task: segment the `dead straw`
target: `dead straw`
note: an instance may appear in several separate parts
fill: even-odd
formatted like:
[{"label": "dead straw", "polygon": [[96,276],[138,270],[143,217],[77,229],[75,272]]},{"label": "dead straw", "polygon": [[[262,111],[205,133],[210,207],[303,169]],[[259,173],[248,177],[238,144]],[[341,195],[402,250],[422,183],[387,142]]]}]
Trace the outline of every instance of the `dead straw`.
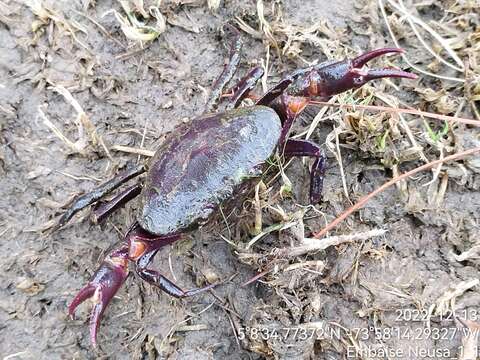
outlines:
[{"label": "dead straw", "polygon": [[361,208],[371,199],[389,187],[404,179],[405,179],[419,172],[430,169],[437,165],[442,164],[447,161],[458,160],[467,156],[480,152],[480,147],[476,147],[445,157],[445,158],[433,161],[418,167],[394,178],[388,181],[371,193],[363,197],[355,204],[344,212],[320,231],[313,234],[313,237],[318,239],[324,236],[327,232],[331,230],[353,213]]},{"label": "dead straw", "polygon": [[472,119],[458,117],[438,114],[422,111],[414,109],[394,108],[387,107],[381,106],[367,105],[345,104],[335,104],[327,102],[321,101],[310,101],[309,104],[327,106],[341,108],[350,108],[354,109],[380,111],[395,113],[403,113],[422,116],[429,118],[438,120],[456,122],[475,126],[480,127],[480,121]]}]

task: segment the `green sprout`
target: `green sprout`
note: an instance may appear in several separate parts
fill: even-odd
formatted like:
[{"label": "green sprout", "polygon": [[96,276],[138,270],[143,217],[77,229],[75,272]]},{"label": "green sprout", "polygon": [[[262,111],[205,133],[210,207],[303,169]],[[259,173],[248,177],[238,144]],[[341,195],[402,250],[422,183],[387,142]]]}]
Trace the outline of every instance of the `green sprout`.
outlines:
[{"label": "green sprout", "polygon": [[435,132],[425,120],[424,123],[429,137],[436,143],[444,136],[448,133],[449,127],[448,122],[445,121],[443,128],[439,131]]},{"label": "green sprout", "polygon": [[386,130],[382,136],[378,136],[376,139],[376,143],[377,147],[380,151],[384,151],[386,147],[386,140],[389,134],[389,130]]}]

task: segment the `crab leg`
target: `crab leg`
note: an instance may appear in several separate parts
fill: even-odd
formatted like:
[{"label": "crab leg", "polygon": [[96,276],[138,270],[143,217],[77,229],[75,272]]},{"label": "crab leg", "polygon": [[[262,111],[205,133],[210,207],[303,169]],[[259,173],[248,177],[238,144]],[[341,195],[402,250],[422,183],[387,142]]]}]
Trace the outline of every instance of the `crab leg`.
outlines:
[{"label": "crab leg", "polygon": [[232,94],[226,107],[227,111],[229,109],[238,107],[243,99],[248,96],[250,92],[256,85],[259,79],[263,76],[264,72],[263,68],[259,67],[254,67],[229,91],[226,92]]},{"label": "crab leg", "polygon": [[138,223],[134,223],[128,232],[126,238],[129,244],[129,258],[135,262],[135,270],[139,277],[169,294],[173,296],[181,298],[191,296],[213,288],[216,284],[212,284],[202,288],[185,291],[169,280],[161,274],[154,270],[147,268],[157,253],[161,248],[174,242],[181,238],[181,234],[173,234],[159,237],[148,233],[139,226]]},{"label": "crab leg", "polygon": [[146,171],[146,170],[144,165],[140,165],[133,168],[126,170],[115,177],[96,188],[90,192],[76,198],[74,202],[60,218],[52,230],[54,231],[66,224],[77,212],[101,199],[101,198],[120,186],[124,183]]},{"label": "crab leg", "polygon": [[278,83],[271,88],[259,99],[256,102],[257,105],[263,105],[267,106],[271,104],[276,99],[291,85],[294,79],[292,77],[288,76],[279,81]]},{"label": "crab leg", "polygon": [[217,102],[220,98],[222,94],[224,88],[234,75],[237,69],[240,62],[241,54],[241,49],[243,44],[239,32],[236,28],[232,26],[228,26],[234,34],[234,38],[230,50],[230,54],[228,64],[225,65],[223,71],[219,77],[212,86],[212,90],[206,103],[205,110],[204,112],[208,112],[212,111],[215,107]]},{"label": "crab leg", "polygon": [[307,140],[298,140],[290,139],[285,143],[284,154],[286,156],[307,156],[314,157],[315,159],[310,172],[310,204],[317,204],[321,199],[323,187],[323,183],[326,169],[326,158],[320,147],[316,144]]},{"label": "crab leg", "polygon": [[141,193],[142,186],[140,184],[136,184],[129,187],[117,195],[111,200],[107,202],[96,205],[92,212],[91,216],[93,223],[97,224],[102,222],[112,213],[123,206],[128,202],[137,196]]},{"label": "crab leg", "polygon": [[141,278],[147,282],[159,288],[163,291],[172,296],[179,298],[183,298],[195,295],[206,291],[216,286],[218,284],[211,284],[201,288],[197,288],[185,291],[183,290],[174,283],[158,272],[147,267],[152,260],[155,255],[157,254],[158,250],[154,250],[146,253],[139,258],[136,263],[136,272],[139,276]]}]

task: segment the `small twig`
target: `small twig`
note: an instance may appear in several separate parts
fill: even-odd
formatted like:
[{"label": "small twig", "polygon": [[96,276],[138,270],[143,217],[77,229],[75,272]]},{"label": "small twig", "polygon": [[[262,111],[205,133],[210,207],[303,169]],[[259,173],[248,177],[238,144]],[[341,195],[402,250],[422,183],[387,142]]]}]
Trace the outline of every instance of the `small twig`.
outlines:
[{"label": "small twig", "polygon": [[272,268],[274,267],[268,267],[267,269],[259,273],[245,282],[241,284],[242,287],[246,286],[252,283],[261,278],[267,274],[274,269]]},{"label": "small twig", "polygon": [[336,227],[340,223],[353,213],[363,207],[371,199],[389,187],[400,181],[409,177],[419,172],[430,169],[437,165],[441,164],[448,161],[457,160],[476,153],[480,152],[480,147],[470,149],[445,157],[445,158],[433,161],[418,167],[394,178],[388,181],[371,193],[363,197],[355,204],[344,212],[342,214],[320,231],[312,235],[318,239],[325,235],[329,231]]},{"label": "small twig", "polygon": [[179,326],[179,327],[175,329],[175,332],[181,332],[198,331],[207,330],[209,329],[207,325],[203,324],[197,324],[193,325],[187,325]]},{"label": "small twig", "polygon": [[458,117],[438,114],[413,109],[393,108],[381,106],[367,105],[345,104],[333,104],[328,102],[320,101],[310,101],[309,104],[327,106],[341,108],[348,108],[365,110],[382,111],[396,113],[403,113],[422,116],[437,120],[448,121],[466,124],[475,126],[480,127],[480,121],[472,119]]},{"label": "small twig", "polygon": [[375,229],[366,232],[350,234],[348,235],[332,236],[324,239],[320,242],[316,239],[312,239],[308,238],[304,239],[303,244],[299,246],[280,249],[277,255],[283,258],[289,258],[303,255],[309,253],[327,249],[328,247],[335,246],[345,243],[356,241],[362,241],[374,237],[380,236],[385,234],[387,230],[381,229]]},{"label": "small twig", "polygon": [[[362,241],[375,236],[380,236],[386,233],[386,230],[380,229],[375,229],[365,232],[347,235],[335,236],[329,237],[324,239],[320,242],[316,239],[307,238],[303,239],[303,245],[278,249],[274,251],[276,259],[286,259],[291,258],[309,253],[327,249],[329,247],[338,245],[344,243],[356,241]],[[270,272],[278,268],[276,261],[272,260],[266,265],[266,269],[256,275],[243,283],[241,286],[246,286],[254,282],[263,277]],[[289,265],[284,271],[292,270],[292,269]]]}]

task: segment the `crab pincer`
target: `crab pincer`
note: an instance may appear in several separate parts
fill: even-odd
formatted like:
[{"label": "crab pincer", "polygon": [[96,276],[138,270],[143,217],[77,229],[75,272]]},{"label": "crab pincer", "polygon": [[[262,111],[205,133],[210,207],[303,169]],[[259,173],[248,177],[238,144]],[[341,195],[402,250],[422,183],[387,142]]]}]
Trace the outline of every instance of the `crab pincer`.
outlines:
[{"label": "crab pincer", "polygon": [[386,54],[395,53],[402,53],[405,51],[400,48],[382,48],[367,52],[351,60],[352,67],[350,71],[352,73],[352,77],[356,78],[353,74],[357,74],[363,77],[360,86],[371,80],[382,78],[399,78],[416,79],[417,75],[411,73],[396,69],[392,68],[376,69],[370,69],[362,70],[362,67],[366,65],[368,61],[375,58]]},{"label": "crab pincer", "polygon": [[121,246],[108,254],[98,269],[87,284],[77,294],[68,308],[69,315],[73,318],[76,308],[87,299],[92,298],[93,302],[90,319],[90,337],[92,345],[96,346],[96,342],[97,334],[101,319],[104,312],[113,297],[125,281],[128,275],[128,248],[125,246]]},{"label": "crab pincer", "polygon": [[397,48],[382,48],[367,52],[352,59],[347,59],[340,61],[330,62],[326,62],[307,68],[299,70],[294,74],[295,80],[293,84],[287,89],[286,94],[294,96],[330,98],[332,96],[351,89],[355,89],[360,87],[372,80],[382,78],[397,78],[416,79],[417,75],[401,70],[392,68],[374,69],[365,68],[365,65],[371,60],[386,54],[403,53],[403,49]]}]

